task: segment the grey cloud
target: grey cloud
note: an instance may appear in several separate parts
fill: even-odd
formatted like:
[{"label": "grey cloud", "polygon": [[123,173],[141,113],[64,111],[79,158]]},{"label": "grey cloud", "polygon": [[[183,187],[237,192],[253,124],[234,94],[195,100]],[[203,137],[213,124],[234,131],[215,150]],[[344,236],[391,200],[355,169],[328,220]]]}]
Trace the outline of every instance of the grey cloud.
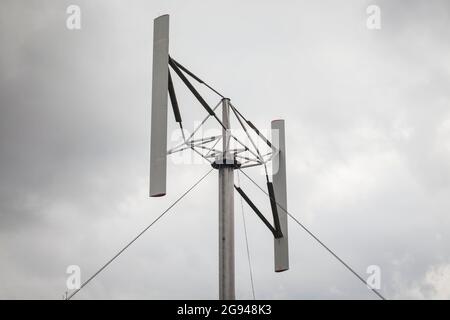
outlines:
[{"label": "grey cloud", "polygon": [[[447,1],[375,1],[382,9],[382,30],[370,31],[365,28],[365,7],[373,1],[347,3],[294,1],[282,5],[266,1],[228,2],[136,1],[126,7],[121,1],[78,1],[82,11],[82,31],[68,31],[65,27],[65,8],[71,1],[3,1],[0,12],[0,105],[0,298],[60,298],[65,289],[66,266],[80,264],[84,280],[207,170],[207,166],[169,165],[169,193],[166,199],[148,199],[149,119],[152,19],[162,13],[171,13],[171,54],[229,96],[236,105],[261,128],[268,128],[270,119],[285,117],[288,135],[288,209],[362,274],[371,263],[382,267],[382,293],[393,298],[435,298],[447,294],[434,278],[447,279],[449,217],[450,155],[449,72],[449,5]],[[78,295],[82,298],[217,298],[217,177],[213,175]],[[291,221],[290,228],[291,271],[283,274],[273,274],[272,240],[265,227],[245,208],[257,298],[348,298],[375,299],[369,291]],[[251,298],[239,204],[236,208],[237,290],[239,298]],[[188,127],[203,115],[188,93],[176,84]],[[267,199],[240,176],[259,207],[269,209]],[[250,173],[263,183],[263,178],[255,169]]]}]

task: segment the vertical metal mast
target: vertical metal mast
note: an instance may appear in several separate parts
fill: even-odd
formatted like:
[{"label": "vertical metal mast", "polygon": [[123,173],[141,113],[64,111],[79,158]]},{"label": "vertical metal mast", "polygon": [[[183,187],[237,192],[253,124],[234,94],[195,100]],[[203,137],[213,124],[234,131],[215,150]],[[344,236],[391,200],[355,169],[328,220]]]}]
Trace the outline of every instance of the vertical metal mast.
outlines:
[{"label": "vertical metal mast", "polygon": [[218,169],[219,171],[219,300],[235,300],[235,267],[234,244],[234,158],[229,152],[230,133],[225,128],[230,129],[229,113],[230,113],[229,99],[225,97],[222,101],[222,120],[224,127],[222,131],[223,139],[223,154],[221,159],[218,159],[221,164]]}]

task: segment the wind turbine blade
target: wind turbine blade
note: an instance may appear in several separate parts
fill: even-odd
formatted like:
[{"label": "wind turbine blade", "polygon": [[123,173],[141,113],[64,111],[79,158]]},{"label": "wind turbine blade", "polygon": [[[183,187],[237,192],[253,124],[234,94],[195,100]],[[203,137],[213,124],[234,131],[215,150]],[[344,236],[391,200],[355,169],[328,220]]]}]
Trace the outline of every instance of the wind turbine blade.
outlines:
[{"label": "wind turbine blade", "polygon": [[168,73],[168,61],[169,39],[169,15],[163,15],[154,20],[153,57],[152,86],[151,134],[150,173],[150,197],[164,196],[166,192],[167,148],[167,119],[168,87],[169,82]]},{"label": "wind turbine blade", "polygon": [[286,167],[285,131],[285,125],[284,120],[274,120],[271,125],[272,129],[272,141],[273,149],[272,151],[276,153],[272,161],[272,180],[276,202],[277,202],[277,209],[279,220],[279,224],[283,237],[274,240],[274,256],[275,272],[281,272],[289,269],[288,233],[287,220],[287,198]]}]

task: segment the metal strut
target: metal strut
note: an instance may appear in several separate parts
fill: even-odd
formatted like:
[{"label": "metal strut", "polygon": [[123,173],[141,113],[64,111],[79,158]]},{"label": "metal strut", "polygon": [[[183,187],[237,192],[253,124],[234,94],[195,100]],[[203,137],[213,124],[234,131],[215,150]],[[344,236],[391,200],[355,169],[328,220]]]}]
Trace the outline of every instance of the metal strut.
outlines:
[{"label": "metal strut", "polygon": [[183,121],[182,120],[177,99],[176,96],[174,87],[171,75],[170,70],[168,70],[168,87],[169,95],[174,114],[175,120],[176,122],[180,123]]},{"label": "metal strut", "polygon": [[[278,213],[275,206],[275,210],[272,203],[273,196],[272,198],[271,196],[272,214],[273,212],[274,223],[275,227],[270,224],[270,223],[260,211],[248,197],[243,190],[239,187],[235,185],[236,186],[234,186],[236,190],[252,209],[256,214],[268,228],[272,233],[276,239],[282,238],[283,236],[280,226],[279,221]],[[269,194],[273,194],[273,185],[271,189],[269,187]],[[276,207],[276,201],[275,203],[274,201],[275,205]]]},{"label": "metal strut", "polygon": [[177,66],[187,74],[198,82],[204,85],[214,92],[222,98],[226,98],[224,96],[215,89],[201,79],[193,73],[178,62],[175,59],[171,58],[170,58]]},{"label": "metal strut", "polygon": [[215,117],[216,117],[215,113],[214,112],[208,104],[203,98],[189,81],[184,75],[178,67],[177,65],[171,57],[169,57],[169,64],[192,93],[196,98],[209,114]]}]

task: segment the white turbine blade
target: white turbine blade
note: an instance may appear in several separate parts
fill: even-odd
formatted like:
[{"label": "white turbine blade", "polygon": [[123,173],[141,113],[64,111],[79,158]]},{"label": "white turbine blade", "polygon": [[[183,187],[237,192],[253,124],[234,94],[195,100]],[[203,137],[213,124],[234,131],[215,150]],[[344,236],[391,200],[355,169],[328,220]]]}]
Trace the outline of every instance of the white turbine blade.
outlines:
[{"label": "white turbine blade", "polygon": [[274,189],[275,199],[278,203],[277,208],[281,230],[283,237],[274,240],[274,256],[275,272],[281,272],[289,269],[288,235],[287,218],[287,194],[286,171],[286,160],[285,137],[285,125],[284,120],[274,120],[271,125],[272,129],[272,139],[273,151],[275,154],[272,160],[272,181]]},{"label": "white turbine blade", "polygon": [[164,196],[166,192],[167,149],[167,115],[168,93],[168,73],[169,27],[169,15],[163,15],[154,20],[153,57],[152,88],[151,132],[150,178],[150,197]]}]

